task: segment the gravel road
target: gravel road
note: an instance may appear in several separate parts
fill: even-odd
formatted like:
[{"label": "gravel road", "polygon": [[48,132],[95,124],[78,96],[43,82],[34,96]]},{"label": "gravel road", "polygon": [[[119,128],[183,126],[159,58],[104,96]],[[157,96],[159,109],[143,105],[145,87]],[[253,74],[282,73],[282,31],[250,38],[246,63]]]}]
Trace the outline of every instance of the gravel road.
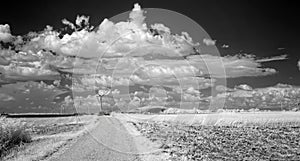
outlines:
[{"label": "gravel road", "polygon": [[59,152],[59,155],[54,156],[49,160],[54,161],[141,161],[137,154],[138,152],[132,136],[128,133],[126,129],[121,122],[117,119],[113,117],[106,117],[104,116],[100,118],[99,123],[96,128],[95,128],[87,134],[78,139],[75,143],[71,144],[71,145],[61,152]]}]

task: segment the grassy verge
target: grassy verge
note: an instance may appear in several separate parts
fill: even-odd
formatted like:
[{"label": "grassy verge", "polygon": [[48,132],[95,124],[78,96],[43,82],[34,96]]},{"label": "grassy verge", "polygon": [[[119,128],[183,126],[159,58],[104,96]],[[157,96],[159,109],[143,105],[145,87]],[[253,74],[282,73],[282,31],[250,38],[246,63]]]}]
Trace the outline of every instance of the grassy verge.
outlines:
[{"label": "grassy verge", "polygon": [[26,125],[16,120],[7,119],[3,117],[1,117],[0,120],[0,159],[12,151],[16,149],[16,148],[24,143],[28,143],[32,141],[31,135],[29,133],[26,129]]},{"label": "grassy verge", "polygon": [[9,152],[1,159],[8,161],[23,161],[42,160],[46,160],[53,155],[57,153],[71,141],[73,141],[81,135],[85,133],[97,123],[98,116],[72,116],[74,117],[44,118],[8,118],[6,119],[12,122],[20,122],[22,127],[31,138],[31,142],[20,148]]}]

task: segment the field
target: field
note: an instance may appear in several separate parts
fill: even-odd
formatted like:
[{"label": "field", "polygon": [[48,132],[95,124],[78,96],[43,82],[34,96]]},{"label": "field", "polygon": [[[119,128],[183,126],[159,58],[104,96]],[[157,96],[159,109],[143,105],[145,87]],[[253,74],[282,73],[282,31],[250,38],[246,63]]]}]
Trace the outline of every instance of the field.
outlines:
[{"label": "field", "polygon": [[288,111],[286,112],[222,112],[218,113],[200,114],[161,114],[155,115],[131,114],[120,116],[120,117],[135,121],[153,121],[177,123],[182,123],[190,125],[238,125],[240,124],[244,125],[251,124],[257,124],[259,125],[271,123],[279,123],[300,122],[300,112],[292,112]]},{"label": "field", "polygon": [[258,112],[256,113],[225,113],[201,115],[143,115],[134,115],[120,116],[132,123],[142,135],[148,138],[152,141],[161,144],[160,149],[165,153],[169,155],[169,160],[175,161],[180,160],[300,160],[300,112]]},{"label": "field", "polygon": [[12,124],[5,126],[11,126],[17,122],[22,125],[22,129],[31,137],[31,141],[27,143],[21,145],[11,150],[9,154],[2,157],[3,160],[20,160],[24,161],[28,160],[42,160],[46,158],[56,152],[68,142],[76,138],[95,125],[99,116],[71,116],[73,117],[41,118],[5,118],[6,121],[12,123]]},{"label": "field", "polygon": [[[30,141],[19,145],[11,150],[9,154],[0,159],[9,161],[16,160],[24,161],[37,160],[47,160],[54,157],[58,158],[64,156],[63,149],[70,147],[70,155],[74,155],[72,151],[81,146],[71,146],[75,142],[79,141],[79,145],[83,145],[87,140],[78,138],[91,129],[99,129],[94,131],[94,135],[103,139],[114,146],[120,145],[118,148],[131,144],[137,151],[142,160],[149,161],[171,161],[218,160],[300,160],[300,112],[220,112],[222,113],[198,114],[151,114],[147,115],[141,114],[130,114],[112,113],[112,116],[107,116],[101,117],[94,115],[65,117],[49,118],[5,118],[5,121],[10,122],[5,126],[10,127],[21,127],[30,137]],[[88,151],[80,151],[84,155],[89,155],[96,148],[102,149],[96,143],[91,151],[87,150],[91,145],[87,144],[83,148]],[[125,132],[129,139],[126,144],[122,144],[124,141]],[[102,153],[99,158],[103,157]]]}]

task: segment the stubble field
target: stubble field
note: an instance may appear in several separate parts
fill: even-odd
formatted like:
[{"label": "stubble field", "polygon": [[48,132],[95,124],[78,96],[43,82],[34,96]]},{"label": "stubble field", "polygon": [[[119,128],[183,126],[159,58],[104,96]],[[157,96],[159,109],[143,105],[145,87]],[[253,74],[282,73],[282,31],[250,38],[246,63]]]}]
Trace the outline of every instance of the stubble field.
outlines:
[{"label": "stubble field", "polygon": [[300,160],[300,112],[261,112],[259,113],[228,113],[201,115],[151,115],[147,116],[135,115],[128,116],[131,120],[131,122],[140,132],[144,136],[150,139],[151,141],[160,143],[160,149],[165,153],[169,155],[169,160],[175,161],[180,160]]}]

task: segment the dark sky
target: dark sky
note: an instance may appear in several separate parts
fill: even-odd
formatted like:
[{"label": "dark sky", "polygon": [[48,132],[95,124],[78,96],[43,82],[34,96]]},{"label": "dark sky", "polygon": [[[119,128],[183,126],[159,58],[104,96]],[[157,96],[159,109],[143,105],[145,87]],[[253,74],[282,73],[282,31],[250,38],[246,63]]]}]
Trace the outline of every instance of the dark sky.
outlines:
[{"label": "dark sky", "polygon": [[[275,68],[280,73],[270,76],[263,77],[228,79],[228,86],[234,86],[235,84],[246,83],[254,87],[270,86],[279,83],[284,83],[300,85],[300,73],[296,63],[300,58],[299,31],[300,27],[299,23],[298,6],[296,1],[281,1],[235,0],[185,1],[168,1],[158,0],[144,1],[114,0],[102,1],[98,0],[92,1],[87,0],[83,1],[67,0],[69,1],[44,0],[42,1],[10,1],[6,4],[2,3],[0,13],[0,24],[8,23],[14,35],[25,34],[31,31],[38,31],[44,29],[46,25],[52,25],[55,29],[62,27],[61,20],[64,18],[73,21],[77,15],[85,15],[90,16],[91,25],[99,25],[102,20],[132,9],[134,3],[138,3],[144,8],[161,8],[175,11],[183,14],[194,20],[204,28],[214,40],[215,38],[219,44],[225,43],[230,45],[230,49],[223,49],[219,48],[221,55],[236,54],[241,51],[254,54],[260,57],[265,57],[284,54],[288,54],[288,60],[272,62],[264,65]],[[286,48],[283,50],[278,50],[278,48]]]}]

